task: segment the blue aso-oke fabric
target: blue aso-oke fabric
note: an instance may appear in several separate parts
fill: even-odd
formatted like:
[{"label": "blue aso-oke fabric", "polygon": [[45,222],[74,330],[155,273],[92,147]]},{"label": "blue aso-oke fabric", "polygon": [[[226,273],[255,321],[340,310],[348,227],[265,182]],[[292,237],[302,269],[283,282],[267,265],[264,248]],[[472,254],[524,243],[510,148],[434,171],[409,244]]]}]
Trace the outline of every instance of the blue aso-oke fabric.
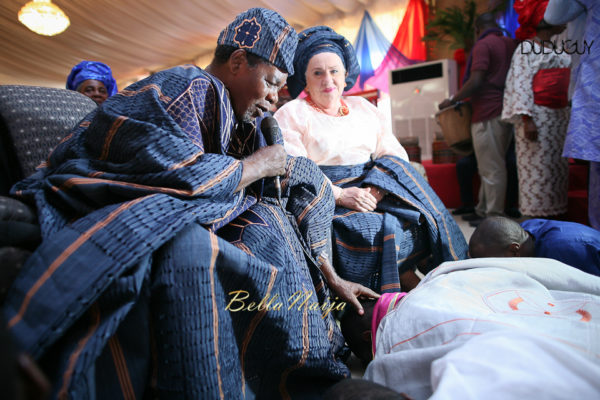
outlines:
[{"label": "blue aso-oke fabric", "polygon": [[100,81],[105,85],[109,97],[118,92],[117,84],[112,74],[111,68],[107,65],[101,62],[93,61],[82,61],[73,67],[68,77],[67,76],[66,88],[72,90],[76,91],[81,84],[83,82],[91,79]]},{"label": "blue aso-oke fabric", "polygon": [[350,42],[344,37],[338,34],[330,28],[326,26],[317,26],[306,29],[299,34],[298,44],[294,58],[294,62],[295,74],[289,76],[287,81],[288,89],[292,98],[297,97],[304,89],[306,85],[306,72],[309,61],[315,55],[324,52],[330,52],[339,56],[342,61],[347,72],[345,90],[349,90],[353,87],[360,72],[360,68],[355,50]]},{"label": "blue aso-oke fabric", "polygon": [[[45,168],[15,186],[14,192],[37,202],[44,241],[27,262],[8,295],[4,311],[19,346],[38,359],[52,379],[54,396],[77,398],[140,398],[150,393],[163,398],[278,398],[324,387],[307,385],[308,377],[320,376],[323,386],[349,374],[341,360],[346,354],[341,335],[331,316],[321,317],[321,309],[305,307],[288,309],[288,300],[295,292],[304,292],[319,305],[329,297],[318,270],[304,259],[299,241],[306,243],[314,257],[325,257],[330,231],[326,222],[332,217],[333,196],[317,166],[307,159],[288,159],[287,176],[282,180],[284,213],[268,195],[274,191],[269,180],[233,194],[242,173],[239,158],[256,150],[265,141],[252,124],[237,124],[223,83],[197,67],[188,66],[162,71],[123,90],[86,117],[53,151]],[[247,304],[276,296],[284,304],[277,309],[230,312],[227,308],[235,291],[248,291]],[[255,222],[229,243],[216,234],[226,235],[240,231],[237,220]]]},{"label": "blue aso-oke fabric", "polygon": [[218,45],[226,45],[241,48],[270,62],[290,75],[294,74],[294,68],[293,61],[298,39],[297,33],[280,14],[272,10],[261,8],[251,8],[237,16],[220,34],[218,40]]},{"label": "blue aso-oke fabric", "polygon": [[444,261],[452,261],[466,258],[468,247],[462,232],[439,198],[424,179],[408,162],[392,156],[385,156],[369,163],[352,166],[321,166],[322,170],[334,184],[343,188],[357,186],[370,185],[384,190],[390,193],[379,204],[375,212],[357,212],[341,207],[336,207],[333,223],[333,248],[334,264],[340,276],[348,280],[360,283],[382,293],[400,291],[399,275],[408,270],[414,268],[419,261],[431,254],[434,266]]}]

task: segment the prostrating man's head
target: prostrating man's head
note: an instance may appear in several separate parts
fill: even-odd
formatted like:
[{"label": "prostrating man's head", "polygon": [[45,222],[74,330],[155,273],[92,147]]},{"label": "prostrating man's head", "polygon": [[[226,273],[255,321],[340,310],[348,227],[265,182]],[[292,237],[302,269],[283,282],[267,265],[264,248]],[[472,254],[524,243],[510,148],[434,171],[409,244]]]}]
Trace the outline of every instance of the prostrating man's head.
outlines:
[{"label": "prostrating man's head", "polygon": [[526,231],[515,221],[505,217],[497,216],[485,218],[479,225],[472,235],[469,242],[469,253],[471,258],[492,257],[533,257],[535,253],[535,246],[533,237]]},{"label": "prostrating man's head", "polygon": [[376,302],[376,300],[371,299],[361,300],[361,304],[365,312],[362,316],[355,312],[345,312],[340,321],[340,327],[343,335],[351,351],[362,361],[364,365],[368,364],[373,358],[372,345],[372,323],[373,313]]},{"label": "prostrating man's head", "polygon": [[230,93],[232,105],[238,120],[250,121],[271,109],[278,99],[277,93],[284,85],[288,75],[294,74],[293,61],[298,39],[296,31],[275,11],[262,8],[252,8],[238,15],[220,34],[214,60],[207,69],[224,82]]}]

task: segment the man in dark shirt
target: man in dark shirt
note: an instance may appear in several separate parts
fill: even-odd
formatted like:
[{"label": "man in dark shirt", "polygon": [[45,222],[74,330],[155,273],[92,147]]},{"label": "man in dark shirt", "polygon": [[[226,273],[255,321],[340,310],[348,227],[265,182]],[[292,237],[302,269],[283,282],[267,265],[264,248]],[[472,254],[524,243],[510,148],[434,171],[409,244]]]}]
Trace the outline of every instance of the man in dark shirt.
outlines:
[{"label": "man in dark shirt", "polygon": [[484,13],[475,20],[475,27],[478,38],[472,50],[467,71],[468,79],[462,88],[451,98],[444,100],[439,106],[440,110],[470,97],[473,111],[471,125],[473,145],[481,178],[479,201],[470,224],[476,225],[486,216],[503,215],[507,182],[507,172],[505,162],[505,156],[512,138],[512,131],[509,125],[500,121],[502,107],[504,87],[511,60],[516,44],[514,40],[504,36],[491,13]]}]

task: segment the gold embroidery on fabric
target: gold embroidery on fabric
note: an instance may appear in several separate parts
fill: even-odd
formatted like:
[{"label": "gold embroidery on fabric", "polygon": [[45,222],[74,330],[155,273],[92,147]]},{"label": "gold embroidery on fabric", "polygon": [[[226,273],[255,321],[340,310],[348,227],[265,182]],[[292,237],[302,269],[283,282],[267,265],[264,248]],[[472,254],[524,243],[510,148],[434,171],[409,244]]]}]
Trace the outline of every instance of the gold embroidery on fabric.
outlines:
[{"label": "gold embroidery on fabric", "polygon": [[[405,167],[405,166],[401,164],[396,160],[390,157],[390,160],[399,165],[400,165],[407,175],[410,176],[413,181],[421,190],[427,199],[430,204],[434,209],[439,216],[441,214],[431,199],[414,177]],[[447,238],[449,248],[451,253],[454,260],[458,260],[453,244],[452,239],[450,236],[445,218],[442,219],[444,226],[444,231]],[[430,213],[425,213],[428,215]]]},{"label": "gold embroidery on fabric", "polygon": [[119,116],[113,123],[109,131],[106,136],[105,142],[103,146],[102,152],[98,160],[106,160],[108,156],[110,145],[117,131],[129,117],[123,116]]},{"label": "gold embroidery on fabric", "polygon": [[160,100],[166,103],[170,102],[171,98],[162,94],[161,88],[157,85],[155,84],[151,84],[141,88],[140,90],[135,91],[124,89],[117,93],[116,95],[121,95],[127,97],[131,97],[143,92],[150,90],[154,90],[158,93],[159,97]]},{"label": "gold embroidery on fabric", "polygon": [[112,336],[109,340],[109,346],[114,362],[117,375],[121,388],[124,399],[131,400],[135,400],[135,394],[126,363],[122,348],[118,340],[117,336]]},{"label": "gold embroidery on fabric", "polygon": [[113,211],[103,220],[99,221],[89,229],[83,233],[64,250],[59,256],[55,258],[48,268],[31,287],[26,294],[17,314],[8,322],[9,329],[20,321],[25,313],[32,298],[60,266],[88,240],[92,236],[98,231],[102,229],[118,216],[123,211],[148,198],[147,196],[123,204]]},{"label": "gold embroidery on fabric", "polygon": [[[258,22],[254,16],[252,19],[245,19],[238,25],[234,28],[235,34],[233,41],[238,44],[242,48],[253,48],[256,43],[260,38],[260,34],[262,27]],[[251,31],[258,27],[258,31],[254,32]],[[245,27],[246,31],[240,31]],[[238,36],[242,36],[239,39]]]},{"label": "gold embroidery on fabric", "polygon": [[269,59],[270,64],[271,63],[275,63],[274,62],[279,51],[281,45],[291,30],[291,25],[290,27],[289,25],[285,27],[276,40],[270,56]]},{"label": "gold embroidery on fabric", "polygon": [[214,346],[216,369],[218,381],[219,393],[221,399],[224,399],[224,394],[222,384],[222,379],[220,374],[221,368],[219,360],[219,323],[217,303],[215,289],[215,281],[214,272],[215,274],[216,261],[219,251],[217,236],[210,232],[211,251],[212,250],[210,262],[209,272],[211,291],[213,315],[213,330]]},{"label": "gold embroidery on fabric", "polygon": [[311,202],[303,211],[297,219],[298,224],[300,225],[300,224],[306,215],[315,205],[316,204],[321,201],[324,195],[324,193],[328,185],[329,184],[325,181],[324,181],[321,187],[319,194]]},{"label": "gold embroidery on fabric", "polygon": [[69,358],[68,366],[63,375],[63,384],[57,396],[60,400],[69,398],[68,397],[67,391],[76,362],[83,349],[89,340],[96,331],[100,323],[100,314],[98,305],[95,303],[91,306],[90,311],[92,322],[85,337],[80,340],[76,349]]},{"label": "gold embroidery on fabric", "polygon": [[[249,326],[245,337],[243,341],[241,353],[240,358],[242,375],[242,392],[245,397],[245,379],[244,375],[245,371],[245,363],[244,361],[248,346],[251,339],[258,325],[266,314],[267,310],[266,308],[259,311],[255,317],[252,320]],[[270,266],[271,270],[270,277],[266,293],[264,297],[266,298],[270,297],[275,281],[277,274],[277,269],[272,265]]]},{"label": "gold embroidery on fabric", "polygon": [[340,245],[343,247],[353,251],[364,252],[378,252],[382,251],[382,247],[380,246],[359,247],[349,245],[339,239],[336,239],[336,244]]},{"label": "gold embroidery on fabric", "polygon": [[[286,387],[286,383],[288,375],[295,370],[301,368],[305,364],[310,346],[310,343],[308,333],[308,307],[304,307],[303,312],[303,324],[302,328],[303,350],[301,357],[299,361],[296,365],[289,367],[283,372],[280,383],[279,388],[280,394],[283,399],[291,399]],[[303,288],[305,291],[307,290]]]}]

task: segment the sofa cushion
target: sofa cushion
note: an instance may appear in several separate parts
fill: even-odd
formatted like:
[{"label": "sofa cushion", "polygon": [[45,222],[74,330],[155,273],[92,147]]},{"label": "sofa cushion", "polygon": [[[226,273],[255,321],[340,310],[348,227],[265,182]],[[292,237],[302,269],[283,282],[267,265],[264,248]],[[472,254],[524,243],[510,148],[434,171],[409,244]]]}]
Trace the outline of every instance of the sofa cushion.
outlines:
[{"label": "sofa cushion", "polygon": [[9,165],[3,165],[3,185],[11,186],[19,180],[32,174],[40,163],[46,159],[51,149],[65,136],[71,131],[82,118],[97,107],[94,101],[78,92],[64,89],[16,85],[0,85],[0,116],[2,120],[2,128],[0,144],[4,161],[9,160]]}]

